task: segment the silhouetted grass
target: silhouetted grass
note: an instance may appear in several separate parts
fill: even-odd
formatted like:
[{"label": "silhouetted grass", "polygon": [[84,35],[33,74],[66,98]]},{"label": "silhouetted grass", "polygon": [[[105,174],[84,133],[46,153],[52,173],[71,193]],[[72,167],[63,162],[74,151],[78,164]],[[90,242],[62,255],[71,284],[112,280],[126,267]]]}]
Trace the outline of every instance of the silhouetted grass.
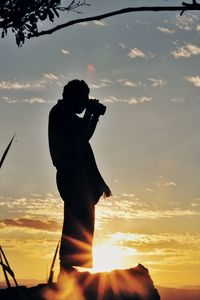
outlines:
[{"label": "silhouetted grass", "polygon": [[0,164],[0,170],[6,157],[11,145],[16,134],[17,133],[15,133],[12,138],[10,142],[4,152],[1,159]]}]

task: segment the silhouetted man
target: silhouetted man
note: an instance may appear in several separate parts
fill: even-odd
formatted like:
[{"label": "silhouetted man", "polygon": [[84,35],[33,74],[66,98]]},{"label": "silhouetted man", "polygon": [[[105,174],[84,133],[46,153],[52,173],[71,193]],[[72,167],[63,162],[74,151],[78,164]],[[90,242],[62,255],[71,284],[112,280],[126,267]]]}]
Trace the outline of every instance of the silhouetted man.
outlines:
[{"label": "silhouetted man", "polygon": [[[96,100],[89,100],[89,86],[82,80],[72,80],[64,87],[62,100],[58,100],[57,104],[51,109],[49,117],[49,142],[50,152],[53,163],[57,170],[57,186],[60,194],[64,202],[64,219],[60,250],[60,263],[61,271],[70,272],[74,270],[74,266],[88,267],[92,267],[92,245],[94,229],[95,205],[101,196],[109,197],[111,192],[102,177],[97,167],[93,153],[89,141],[95,130],[99,116],[105,113],[105,106],[101,104]],[[83,117],[76,116],[86,110]]]}]

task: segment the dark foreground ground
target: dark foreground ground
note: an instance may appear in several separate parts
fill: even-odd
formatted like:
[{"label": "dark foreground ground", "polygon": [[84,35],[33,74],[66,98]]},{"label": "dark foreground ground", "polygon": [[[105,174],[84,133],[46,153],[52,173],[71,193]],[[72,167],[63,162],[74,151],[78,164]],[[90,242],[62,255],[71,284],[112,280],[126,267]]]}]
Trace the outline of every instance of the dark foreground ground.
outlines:
[{"label": "dark foreground ground", "polygon": [[17,299],[30,300],[97,300],[151,300],[159,300],[160,298],[157,290],[154,286],[151,278],[147,269],[139,264],[137,267],[124,270],[117,270],[107,273],[98,273],[92,274],[88,272],[75,272],[70,276],[63,278],[59,284],[53,284],[50,286],[43,284],[30,288],[24,287],[0,290],[0,299],[3,300]]}]

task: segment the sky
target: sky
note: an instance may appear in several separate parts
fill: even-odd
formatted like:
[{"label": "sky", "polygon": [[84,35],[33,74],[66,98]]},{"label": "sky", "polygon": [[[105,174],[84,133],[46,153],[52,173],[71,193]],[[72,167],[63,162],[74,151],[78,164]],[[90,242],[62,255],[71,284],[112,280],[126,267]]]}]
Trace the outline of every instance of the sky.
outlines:
[{"label": "sky", "polygon": [[[85,80],[89,85],[91,98],[99,99],[107,108],[106,114],[101,118],[91,143],[99,169],[114,194],[111,199],[101,199],[96,207],[96,222],[94,245],[95,270],[108,270],[112,268],[131,268],[141,263],[148,268],[155,284],[174,287],[199,285],[200,271],[200,235],[199,231],[200,199],[199,175],[200,131],[200,121],[199,117],[200,101],[200,17],[198,12],[187,12],[182,16],[175,12],[141,12],[117,16],[97,22],[84,23],[67,28],[50,35],[28,40],[20,49],[16,46],[14,37],[11,33],[0,43],[0,154],[4,151],[15,131],[16,136],[1,171],[0,178],[0,244],[3,248],[18,280],[37,280],[44,283],[57,243],[60,238],[63,216],[63,203],[57,191],[55,180],[56,171],[51,162],[48,147],[47,131],[49,110],[61,97],[63,87],[68,81],[76,78]],[[81,17],[90,16],[129,6],[150,5],[179,5],[181,1],[107,1],[88,0],[92,6],[83,8]],[[73,19],[81,16],[70,12],[66,18]],[[0,282],[4,279],[0,271]]]}]

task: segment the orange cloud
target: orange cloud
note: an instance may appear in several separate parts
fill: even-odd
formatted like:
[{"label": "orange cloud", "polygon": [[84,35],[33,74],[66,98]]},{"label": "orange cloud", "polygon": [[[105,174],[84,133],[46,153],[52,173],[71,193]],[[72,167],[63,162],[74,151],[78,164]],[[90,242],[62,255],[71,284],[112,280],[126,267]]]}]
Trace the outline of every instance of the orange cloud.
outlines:
[{"label": "orange cloud", "polygon": [[96,72],[96,68],[95,68],[94,64],[91,64],[91,63],[87,65],[87,72],[91,74],[94,74],[92,73]]},{"label": "orange cloud", "polygon": [[12,218],[1,220],[0,223],[0,228],[11,227],[20,227],[25,228],[42,230],[49,231],[55,231],[60,230],[60,224],[57,222],[53,220],[44,220],[34,219],[27,217],[23,217],[19,218],[15,218],[11,219]]}]

